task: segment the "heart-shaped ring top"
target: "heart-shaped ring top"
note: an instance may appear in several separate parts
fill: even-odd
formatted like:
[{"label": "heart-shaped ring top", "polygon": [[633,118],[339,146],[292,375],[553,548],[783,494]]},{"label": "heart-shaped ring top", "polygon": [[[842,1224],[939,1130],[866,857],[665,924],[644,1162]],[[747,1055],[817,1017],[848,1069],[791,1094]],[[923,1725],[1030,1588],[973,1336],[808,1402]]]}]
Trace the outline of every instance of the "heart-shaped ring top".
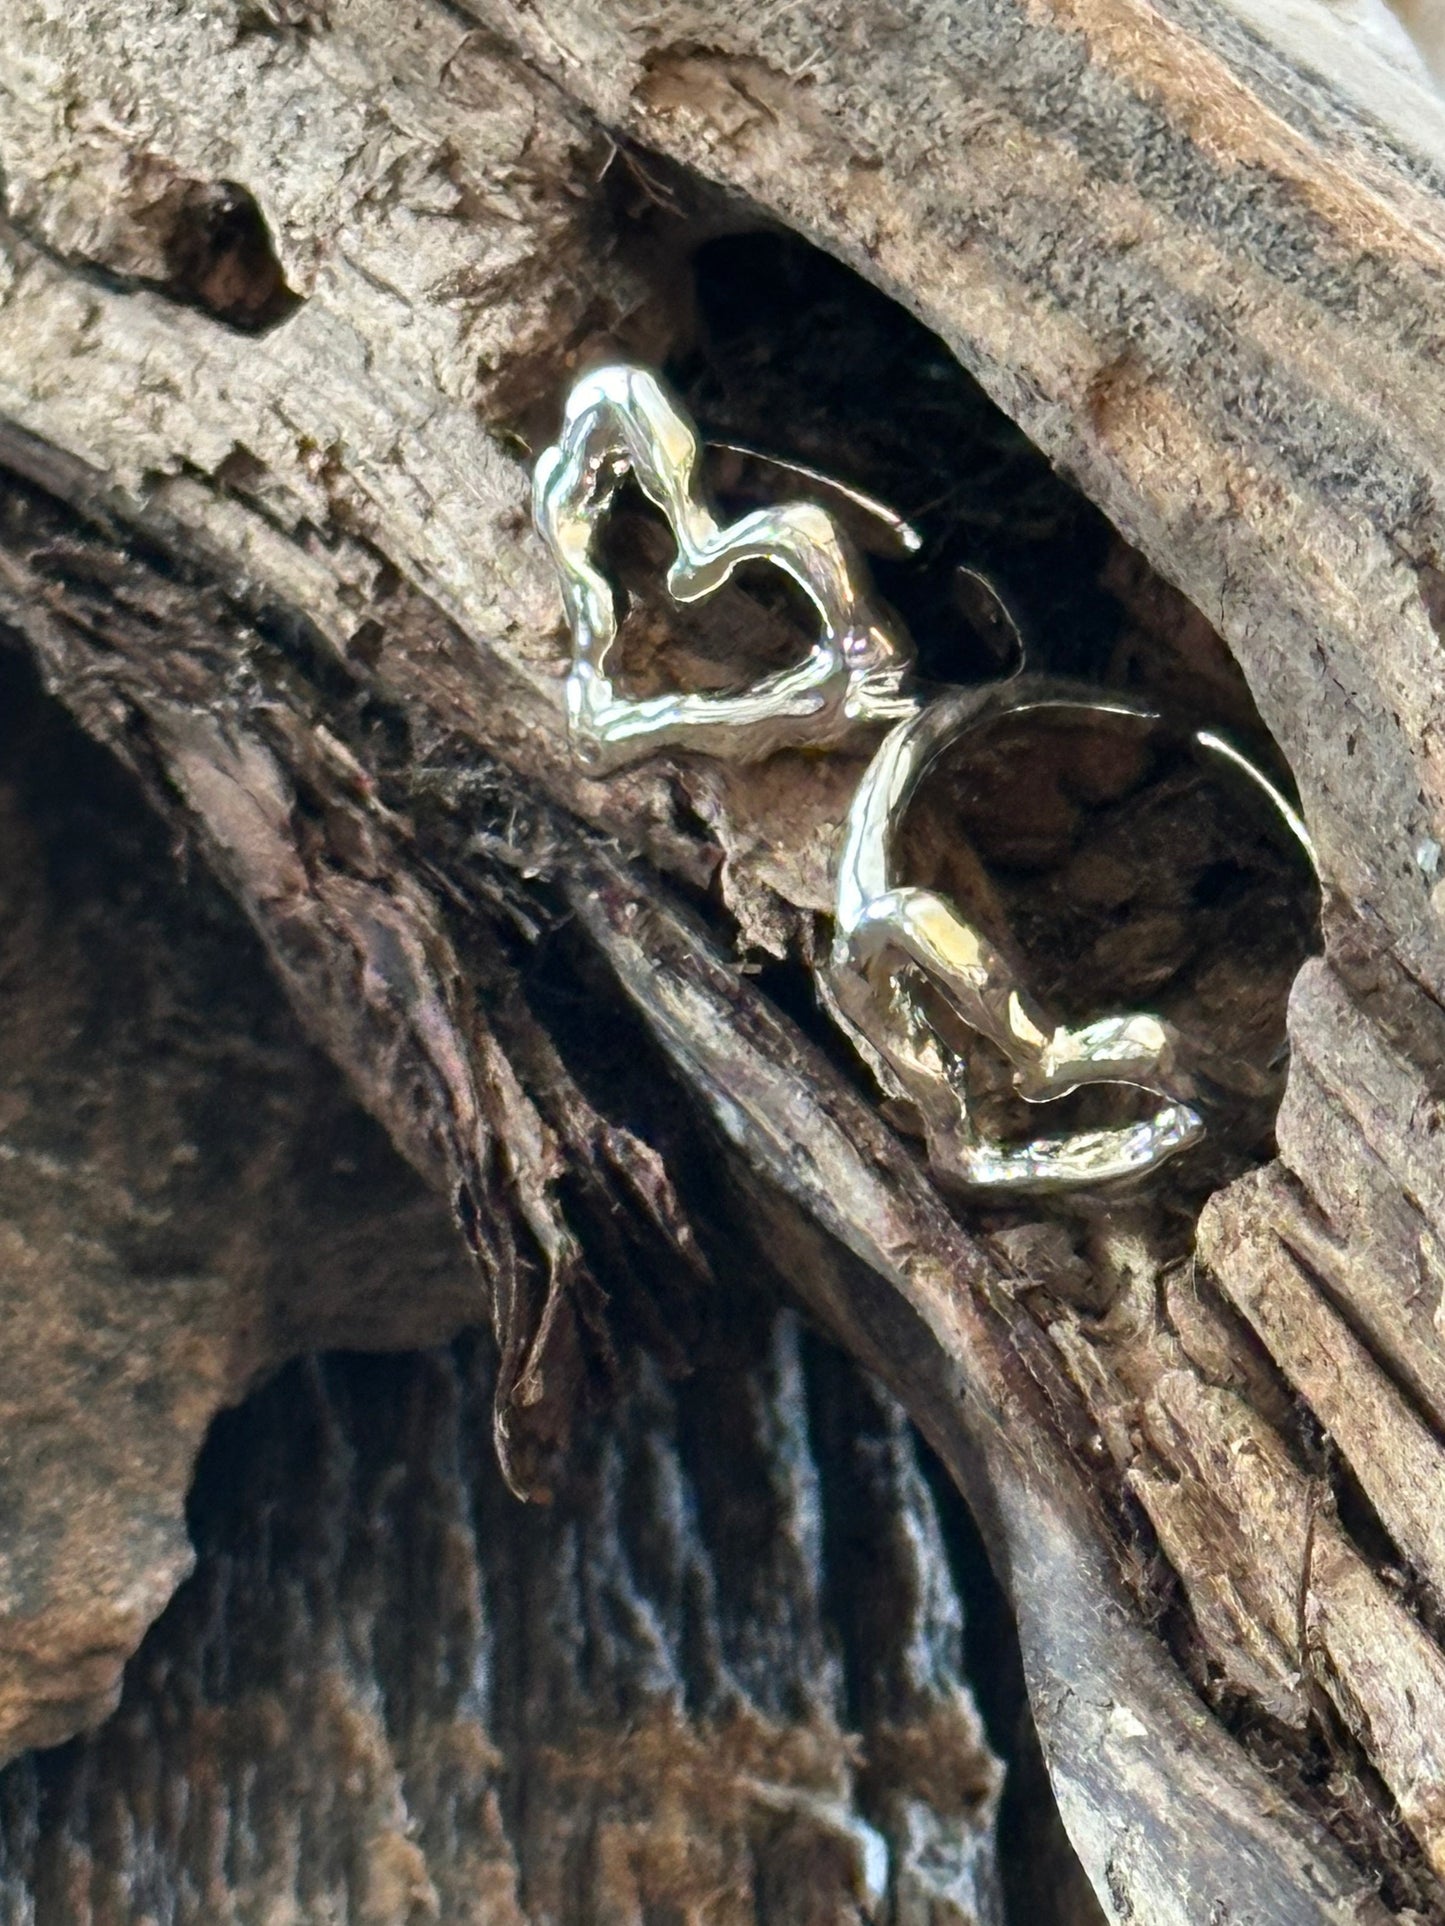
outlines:
[{"label": "heart-shaped ring top", "polygon": [[[665,747],[688,748],[746,761],[760,760],[784,745],[837,745],[862,725],[895,722],[918,707],[904,685],[912,663],[911,646],[889,626],[872,600],[863,561],[834,517],[816,503],[796,502],[756,510],[722,527],[707,499],[700,474],[702,443],[693,425],[652,372],[620,363],[596,369],[579,380],[568,395],[560,438],[537,459],[533,490],[534,520],[558,570],[575,651],[565,690],[573,749],[588,768],[603,773]],[[804,659],[735,694],[677,693],[633,700],[619,693],[606,671],[618,628],[616,594],[594,559],[596,535],[621,483],[629,474],[667,519],[678,551],[665,579],[674,601],[697,601],[722,585],[740,563],[757,560],[773,563],[795,581],[818,610],[822,632]]]},{"label": "heart-shaped ring top", "polygon": [[[1197,1141],[1204,1129],[1174,1030],[1159,1017],[1143,1013],[1105,1017],[1076,1029],[1054,1023],[1025,991],[1019,961],[964,919],[951,902],[929,890],[902,885],[894,873],[893,843],[919,782],[941,753],[971,729],[1003,715],[1036,708],[1083,710],[1159,723],[1156,712],[1112,695],[1026,679],[1004,688],[962,689],[944,696],[886,736],[854,797],[837,876],[834,940],[828,970],[827,1001],[886,1091],[915,1107],[924,1128],[931,1165],[943,1179],[974,1189],[1040,1192],[1091,1186],[1145,1172]],[[970,1115],[966,1059],[940,1034],[925,1005],[925,982],[966,1027],[994,1044],[1013,1068],[1015,1088],[1030,1102],[1046,1102],[1094,1082],[1138,1086],[1162,1100],[1143,1121],[1019,1143],[990,1141]],[[1252,766],[1235,756],[1282,810],[1289,808]]]}]

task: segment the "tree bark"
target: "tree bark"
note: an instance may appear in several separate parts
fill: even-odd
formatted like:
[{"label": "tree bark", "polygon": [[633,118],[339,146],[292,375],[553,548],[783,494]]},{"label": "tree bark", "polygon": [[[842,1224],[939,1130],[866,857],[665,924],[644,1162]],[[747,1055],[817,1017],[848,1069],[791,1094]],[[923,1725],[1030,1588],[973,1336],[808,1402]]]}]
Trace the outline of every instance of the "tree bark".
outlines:
[{"label": "tree bark", "polygon": [[[449,1220],[298,1035],[239,916],[202,876],[182,883],[145,803],[9,663],[0,764],[12,920],[6,1036],[7,1578],[11,1747],[102,1721],[74,1743],[26,1753],[0,1775],[0,1920],[242,1922],[280,1917],[484,1921],[697,1912],[745,1920],[872,1916],[880,1905],[968,1922],[1096,1917],[1030,1749],[1017,1670],[987,1681],[986,1732],[969,1687],[1002,1609],[966,1513],[895,1404],[744,1275],[672,1307],[685,1318],[687,1373],[670,1377],[653,1347],[574,1442],[554,1504],[524,1507],[505,1489],[486,1419],[496,1360],[480,1337],[421,1352],[408,1348],[476,1317],[475,1283]],[[191,1474],[206,1419],[283,1355],[349,1346],[290,1369],[217,1425]],[[184,1567],[195,1567],[125,1670],[119,1666]]]},{"label": "tree bark", "polygon": [[[496,1337],[494,1440],[513,1489],[606,1509],[579,1464],[652,1371],[696,1364],[692,1308],[751,1273],[804,1307],[900,1400],[969,1499],[1015,1613],[1033,1713],[1062,1816],[1105,1915],[1126,1922],[1445,1919],[1441,1494],[1445,771],[1440,752],[1441,103],[1364,47],[1347,76],[1322,25],[1305,46],[1225,6],[1052,5],[730,8],[566,0],[446,7],[82,4],[3,18],[0,606],[56,696],[139,776],[160,816],[238,901],[307,1032],[460,1228]],[[557,699],[567,641],[526,513],[527,469],[572,366],[606,339],[667,363],[710,426],[876,487],[1030,600],[1050,667],[1110,673],[1276,739],[1297,783],[1325,882],[1323,955],[1299,967],[1310,905],[1219,813],[1182,844],[1167,787],[1111,831],[1145,876],[1128,943],[1078,942],[1081,870],[1012,891],[1055,990],[1122,966],[1206,1004],[1230,1044],[1259,1043],[1290,983],[1290,1075],[1276,1129],[1246,1105],[1220,1155],[1130,1205],[1012,1214],[951,1206],[816,1019],[806,976],[856,759],[785,756],[748,773],[676,758],[595,783],[570,764]],[[278,1242],[250,1237],[288,1160],[307,1170],[315,1058],[286,1059],[284,1108],[261,1133],[241,1107],[154,1208],[183,1216],[213,1285],[127,1303],[108,1369],[135,1430],[118,1480],[100,1407],[52,1403],[30,1357],[78,1355],[59,1317],[35,1318],[5,1397],[19,1463],[47,1424],[88,1443],[14,1530],[0,1713],[14,1748],[93,1719],[185,1562],[178,1507],[206,1418],[264,1371],[314,1343],[430,1343],[471,1311],[435,1222],[393,1172],[340,1205],[345,1263],[303,1194],[308,1312],[254,1324]],[[125,1229],[134,1199],[93,1185],[73,1205],[17,1200],[16,1320],[46,1301],[85,1331],[146,1267]],[[32,990],[13,1082],[61,1097],[51,996],[106,1009],[104,952],[81,950]],[[840,1891],[867,1905],[868,1840],[837,1815],[852,1797],[839,1745],[774,1778],[825,1804]],[[117,1132],[151,1172],[119,1032],[82,1169],[105,1169]],[[686,674],[766,617],[743,602],[684,635],[669,665]],[[426,1288],[391,1291],[410,1210],[437,1254]],[[992,832],[1058,856],[1039,798]],[[963,672],[957,627],[918,634],[930,674]],[[719,1879],[757,1818],[716,1817]],[[741,1910],[802,1916],[763,1871]],[[879,1798],[949,1810],[897,1766]],[[856,1719],[875,1767],[898,1707]],[[948,1754],[926,1706],[901,1751]],[[1202,886],[1230,863],[1249,888],[1232,908]],[[868,1587],[845,1560],[840,1626]],[[252,1025],[238,1005],[226,1018],[242,1066]],[[801,1723],[849,1723],[824,1691]],[[536,1530],[541,1561],[584,1555]],[[534,1869],[518,1904],[554,1907]],[[87,1225],[74,1258],[55,1212]],[[99,1527],[73,1500],[104,1489]]]}]

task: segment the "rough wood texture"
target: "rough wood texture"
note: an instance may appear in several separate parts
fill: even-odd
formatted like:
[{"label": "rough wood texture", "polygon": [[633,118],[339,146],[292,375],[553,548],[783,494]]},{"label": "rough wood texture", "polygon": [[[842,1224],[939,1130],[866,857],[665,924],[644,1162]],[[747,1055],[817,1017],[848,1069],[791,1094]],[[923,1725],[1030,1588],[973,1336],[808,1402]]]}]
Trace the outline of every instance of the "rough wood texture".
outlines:
[{"label": "rough wood texture", "polygon": [[[7,1594],[32,1608],[4,1628],[13,1706],[24,1698],[31,1722],[9,1745],[101,1716],[135,1623],[194,1554],[196,1567],[133,1661],[119,1710],[90,1738],[18,1760],[0,1776],[0,1920],[212,1921],[344,1917],[380,1922],[578,1920],[674,1911],[747,1921],[927,1915],[970,1926],[1018,1917],[1081,1926],[1096,1918],[1029,1747],[1021,1681],[999,1641],[1001,1607],[967,1516],[894,1403],[737,1271],[688,1309],[688,1370],[676,1381],[640,1352],[606,1413],[581,1428],[553,1506],[523,1507],[505,1489],[485,1418],[495,1365],[488,1343],[391,1359],[333,1358],[285,1372],[215,1430],[180,1514],[204,1418],[277,1354],[333,1341],[394,1348],[474,1314],[474,1285],[448,1220],[302,1041],[235,913],[203,877],[184,887],[140,797],[11,662],[4,664],[3,794],[7,857],[7,1322],[25,1337],[6,1357]],[[999,1832],[1001,1772],[967,1683],[982,1661],[988,1720],[1012,1769]]]},{"label": "rough wood texture", "polygon": [[[721,1207],[699,1172],[724,1162],[790,1286],[895,1387],[970,1496],[1012,1595],[1041,1736],[1065,1817],[1101,1901],[1118,1921],[1445,1919],[1445,1674],[1436,1637],[1440,1458],[1445,775],[1440,734],[1442,106],[1363,52],[1347,84],[1320,76],[1331,43],[1271,43],[1222,6],[934,4],[736,8],[562,0],[456,9],[135,4],[16,8],[0,24],[6,287],[0,310],[0,451],[16,478],[0,535],[0,598],[60,696],[134,767],[243,904],[304,1020],[415,1167],[450,1198],[490,1297],[500,1353],[496,1437],[517,1486],[556,1483],[572,1419],[639,1338],[667,1350],[670,1293],[704,1275],[699,1230]],[[940,484],[965,535],[1010,560],[987,499],[1028,500],[1027,455],[981,402],[920,400],[910,369],[951,395],[944,355],[917,333],[853,358],[815,325],[808,374],[838,348],[836,384],[788,385],[786,354],[729,359],[690,256],[766,216],[820,241],[908,306],[1194,607],[1098,529],[1014,549],[1070,614],[1043,626],[1057,666],[1109,664],[1221,714],[1260,712],[1292,765],[1326,874],[1326,957],[1297,978],[1278,1162],[1215,1195],[1192,1246],[1202,1194],[1268,1151],[1256,1118],[1206,1178],[1096,1218],[956,1219],[843,1068],[799,1035],[812,1022],[799,976],[851,770],[782,756],[755,778],[664,762],[601,785],[572,774],[559,732],[557,607],[525,524],[525,462],[572,358],[607,332],[673,361],[712,416],[873,478]],[[1214,979],[1217,1012],[1267,1006],[1292,967],[1289,893],[1259,872],[1245,925],[1283,934]],[[1209,977],[1191,919],[1175,915],[1153,962],[1194,995]],[[733,277],[784,278],[804,254],[733,253]],[[1031,905],[1060,973],[1074,965],[1046,890]],[[766,994],[733,967],[738,950],[778,959]],[[711,888],[710,936],[677,906]]]},{"label": "rough wood texture", "polygon": [[[100,1734],[0,1776],[0,1920],[83,1919],[107,1926],[161,1918],[207,1926],[280,1918],[471,1923],[689,1916],[731,1921],[865,1920],[888,1898],[896,1916],[995,1926],[1005,1917],[992,1831],[1000,1774],[963,1681],[963,1619],[937,1516],[902,1415],[783,1317],[735,1297],[680,1389],[647,1372],[605,1428],[579,1442],[565,1495],[551,1508],[521,1508],[500,1482],[485,1420],[491,1372],[473,1345],[455,1354],[293,1369],[216,1433],[193,1502],[199,1569],[133,1665],[121,1710]],[[892,1610],[871,1611],[868,1586],[887,1586]],[[1033,1917],[1069,1919],[1055,1900]]]},{"label": "rough wood texture", "polygon": [[123,1664],[192,1561],[183,1512],[194,1459],[216,1409],[296,1350],[339,1341],[392,1347],[447,1335],[477,1313],[475,1285],[459,1262],[447,1218],[397,1163],[382,1135],[356,1114],[329,1065],[301,1041],[267,981],[254,938],[215,888],[175,877],[162,836],[114,768],[36,696],[13,657],[0,664],[0,841],[4,850],[4,1041],[0,1067],[4,1128],[0,1173],[4,1537],[0,1555],[0,1745],[5,1753],[66,1737],[113,1706]]}]

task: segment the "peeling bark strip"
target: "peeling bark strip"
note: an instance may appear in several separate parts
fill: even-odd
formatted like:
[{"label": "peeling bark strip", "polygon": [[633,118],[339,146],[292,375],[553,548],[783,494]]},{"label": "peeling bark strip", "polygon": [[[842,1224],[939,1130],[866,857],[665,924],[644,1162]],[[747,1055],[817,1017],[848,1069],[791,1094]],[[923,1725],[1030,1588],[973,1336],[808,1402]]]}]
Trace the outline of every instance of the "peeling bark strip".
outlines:
[{"label": "peeling bark strip", "polygon": [[[609,1385],[619,1336],[678,1354],[675,1305],[699,1284],[717,1131],[773,1268],[899,1390],[971,1495],[1012,1592],[1049,1770],[1099,1900],[1118,1921],[1190,1926],[1250,1909],[1271,1926],[1445,1916],[1438,1503],[1445,1366],[1440,1159],[1445,808],[1439,657],[1445,109],[1398,76],[1388,109],[1364,54],[1347,92],[1219,7],[892,3],[856,19],[836,0],[778,8],[540,0],[526,8],[245,7],[82,0],[54,18],[27,3],[0,20],[0,454],[13,478],[0,519],[0,604],[74,714],[127,761],[241,902],[301,1017],[466,1233],[502,1348],[497,1437],[518,1484],[553,1483],[577,1409]],[[1192,1252],[1199,1186],[1071,1218],[954,1217],[874,1109],[724,957],[728,930],[778,962],[778,996],[807,1011],[798,976],[854,768],[781,756],[756,776],[658,761],[603,784],[576,775],[560,727],[558,609],[527,520],[525,451],[574,359],[602,334],[685,367],[723,412],[744,400],[803,456],[885,453],[970,509],[973,544],[1030,506],[1065,512],[931,340],[893,316],[817,400],[741,349],[731,385],[687,255],[701,240],[766,217],[824,242],[921,317],[1226,637],[1295,772],[1329,883],[1328,955],[1299,978],[1279,1162],[1217,1195]],[[1192,796],[1183,818],[1155,815],[1147,939],[1109,945],[1110,886],[1067,866],[1028,899],[1057,973],[1153,966],[1219,1020],[1264,1030],[1294,955],[1241,941],[1289,925],[1288,893],[1259,876],[1212,960],[1191,948],[1228,834]],[[1105,657],[1213,712],[1249,713],[1207,624],[1095,524],[1078,541],[1017,547],[1020,577],[1061,580],[1067,621],[1102,598]],[[105,1630],[106,1669],[65,1716],[86,1719],[184,1558],[171,1510],[140,1592]],[[5,1676],[12,1735],[57,1732],[20,1657]],[[746,604],[678,645],[723,655],[751,626]],[[675,889],[712,893],[710,938],[678,912]]]}]

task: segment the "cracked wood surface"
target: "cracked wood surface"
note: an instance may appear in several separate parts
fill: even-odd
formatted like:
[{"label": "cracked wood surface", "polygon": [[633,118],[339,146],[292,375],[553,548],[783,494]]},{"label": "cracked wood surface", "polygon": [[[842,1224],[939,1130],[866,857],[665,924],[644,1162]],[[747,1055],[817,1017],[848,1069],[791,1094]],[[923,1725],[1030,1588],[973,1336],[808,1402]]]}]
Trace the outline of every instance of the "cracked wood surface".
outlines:
[{"label": "cracked wood surface", "polygon": [[[983,1696],[1011,1777],[1000,1837],[1001,1768],[968,1685],[999,1604],[976,1535],[898,1406],[717,1249],[718,1284],[670,1307],[688,1331],[687,1372],[639,1355],[604,1413],[581,1425],[552,1506],[521,1506],[504,1486],[486,1418],[496,1360],[485,1340],[419,1353],[415,1344],[476,1319],[476,1287],[449,1220],[304,1042],[235,910],[202,875],[184,881],[143,798],[8,658],[1,664],[0,791],[7,883],[5,1082],[5,1360],[5,1714],[12,1746],[104,1720],[88,1738],[24,1755],[0,1773],[0,1920],[247,1922],[280,1917],[522,1922],[697,1909],[723,1921],[876,1918],[880,1904],[978,1926],[1018,1916],[1077,1926],[1097,1918],[1027,1743],[1021,1683],[995,1653]],[[219,1424],[187,1489],[206,1422],[280,1356],[342,1342],[350,1351],[286,1371]],[[195,1567],[134,1658],[113,1717],[120,1662],[178,1574]]]},{"label": "cracked wood surface", "polygon": [[[559,730],[557,608],[526,522],[523,460],[573,355],[607,332],[658,355],[686,344],[678,244],[617,216],[619,173],[666,200],[669,180],[610,144],[624,134],[744,200],[701,203],[712,232],[768,214],[833,249],[919,316],[1225,637],[1295,775],[1325,869],[1327,957],[1298,980],[1278,1164],[1215,1197],[1190,1266],[1187,1199],[1080,1226],[957,1224],[858,1100],[689,938],[676,938],[689,1016],[659,1010],[602,892],[571,904],[704,1112],[717,1118],[801,1255],[791,1283],[890,1376],[971,1494],[1013,1592],[1041,1735],[1069,1825],[1101,1900],[1119,1920],[1193,1921],[1238,1902],[1241,1864],[1260,1921],[1445,1916],[1433,1492],[1439,1493],[1442,804],[1439,722],[1440,107],[1423,92],[1336,86],[1220,9],[889,5],[862,31],[844,9],[536,4],[527,9],[187,8],[17,6],[5,20],[0,410],[15,487],[0,538],[4,608],[74,712],[138,769],[244,905],[303,1017],[413,1164],[452,1199],[491,1297],[502,1357],[497,1433],[514,1480],[548,1482],[578,1397],[614,1369],[602,1287],[646,1262],[696,1277],[687,1209],[629,1091],[614,1115],[513,954],[541,931],[591,983],[548,894],[600,829],[682,888],[716,883],[747,947],[786,956],[826,900],[826,859],[851,772],[782,756],[760,780],[660,763],[602,785],[572,773]],[[739,1024],[756,1026],[751,1107],[708,1068]],[[664,884],[617,871],[650,929],[669,928]],[[800,1173],[828,1132],[840,1163],[826,1186]],[[1157,657],[1173,646],[1158,615],[1142,628]]]}]

